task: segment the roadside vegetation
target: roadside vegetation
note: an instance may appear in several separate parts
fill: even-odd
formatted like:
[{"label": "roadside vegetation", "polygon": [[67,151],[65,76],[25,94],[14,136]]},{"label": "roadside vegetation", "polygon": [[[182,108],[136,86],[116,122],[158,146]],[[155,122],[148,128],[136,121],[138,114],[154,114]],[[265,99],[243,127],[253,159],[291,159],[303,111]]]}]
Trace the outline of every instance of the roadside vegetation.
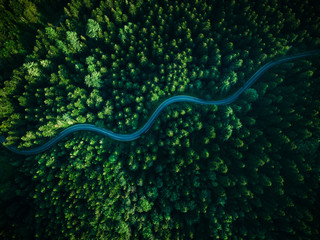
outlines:
[{"label": "roadside vegetation", "polygon": [[[28,157],[21,157],[0,148],[0,237],[10,239],[169,239],[317,239],[319,235],[319,192],[320,166],[319,142],[320,136],[319,113],[320,109],[319,92],[320,66],[319,55],[279,65],[268,72],[235,102],[227,106],[205,106],[183,103],[174,104],[167,108],[148,132],[137,140],[130,142],[117,142],[90,132],[76,132],[44,153]],[[161,102],[172,96],[185,94],[207,99],[221,99],[230,95],[242,86],[262,65],[275,58],[306,50],[319,49],[320,40],[319,5],[318,1],[282,1],[281,7],[277,1],[177,1],[141,1],[115,1],[73,0],[67,3],[63,1],[1,1],[0,42],[4,47],[0,49],[0,135],[6,136],[7,144],[27,148],[39,146],[67,127],[79,123],[89,123],[120,133],[131,133],[143,125]]]}]

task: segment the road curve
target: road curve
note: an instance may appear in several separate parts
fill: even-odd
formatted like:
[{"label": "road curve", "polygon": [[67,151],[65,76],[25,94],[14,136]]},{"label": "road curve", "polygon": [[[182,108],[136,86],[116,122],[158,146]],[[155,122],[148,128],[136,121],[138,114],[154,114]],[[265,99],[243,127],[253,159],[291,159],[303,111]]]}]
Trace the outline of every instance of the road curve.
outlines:
[{"label": "road curve", "polygon": [[131,141],[136,139],[140,137],[143,133],[147,132],[164,108],[171,104],[179,102],[186,102],[199,104],[204,105],[224,105],[229,104],[235,101],[242,93],[253,85],[259,78],[262,74],[274,66],[282,63],[297,59],[320,54],[320,50],[314,50],[300,53],[283,57],[277,60],[273,60],[269,62],[263,66],[237,91],[232,95],[224,99],[220,100],[205,100],[191,96],[181,95],[176,96],[169,98],[161,103],[152,115],[145,125],[135,132],[128,134],[123,134],[115,133],[109,130],[95,126],[91,124],[78,124],[68,127],[46,143],[38,147],[26,150],[20,150],[15,147],[3,145],[6,139],[4,136],[0,136],[0,140],[1,144],[9,150],[15,153],[23,155],[32,155],[40,153],[47,150],[58,142],[65,137],[70,134],[77,131],[89,131],[98,133],[111,138],[118,141]]}]

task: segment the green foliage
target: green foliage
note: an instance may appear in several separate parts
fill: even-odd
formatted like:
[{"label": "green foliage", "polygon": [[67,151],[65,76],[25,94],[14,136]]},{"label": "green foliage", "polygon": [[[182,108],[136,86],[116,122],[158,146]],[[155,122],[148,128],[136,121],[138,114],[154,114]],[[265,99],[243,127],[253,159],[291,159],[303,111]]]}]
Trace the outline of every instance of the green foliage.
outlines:
[{"label": "green foliage", "polygon": [[252,88],[249,89],[248,88],[244,94],[244,97],[249,103],[252,102],[256,101],[259,97],[259,96],[256,90]]},{"label": "green foliage", "polygon": [[75,51],[79,51],[81,48],[82,47],[76,32],[67,31],[66,33],[67,37],[67,40],[70,42],[71,46]]},{"label": "green foliage", "polygon": [[85,82],[88,87],[100,88],[102,84],[101,75],[101,73],[96,71],[95,71],[90,74],[85,76]]},{"label": "green foliage", "polygon": [[[227,106],[204,106],[181,103],[171,105],[159,117],[149,131],[137,140],[129,143],[112,141],[90,132],[77,132],[67,137],[45,153],[25,159],[5,155],[5,149],[1,149],[0,176],[5,176],[0,190],[1,225],[0,238],[57,239],[315,239],[319,238],[319,217],[315,203],[319,189],[319,74],[317,57],[278,66],[267,73],[232,104]],[[55,24],[45,22],[49,13],[39,12],[47,2],[25,0],[2,2],[0,14],[1,68],[7,71],[0,82],[0,133],[6,137],[6,144],[26,148],[32,148],[44,143],[67,127],[79,123],[89,123],[128,135],[142,126],[161,102],[171,96],[188,94],[207,99],[217,99],[233,94],[261,66],[272,58],[287,54],[295,49],[303,51],[304,46],[319,48],[319,43],[313,38],[318,32],[316,10],[320,3],[278,3],[270,1],[252,4],[245,1],[215,2],[210,4],[205,1],[114,1],[72,0],[64,6],[64,16]],[[30,41],[25,38],[21,26],[29,27]],[[19,226],[30,222],[26,231]],[[19,215],[25,205],[28,213]],[[21,197],[27,200],[21,206]]]},{"label": "green foliage", "polygon": [[88,19],[88,22],[86,28],[86,35],[90,37],[91,38],[97,39],[99,36],[99,32],[101,35],[101,28],[99,24],[99,23],[92,19]]},{"label": "green foliage", "polygon": [[45,30],[48,37],[50,39],[54,40],[58,38],[58,35],[56,31],[53,27],[46,27]]}]

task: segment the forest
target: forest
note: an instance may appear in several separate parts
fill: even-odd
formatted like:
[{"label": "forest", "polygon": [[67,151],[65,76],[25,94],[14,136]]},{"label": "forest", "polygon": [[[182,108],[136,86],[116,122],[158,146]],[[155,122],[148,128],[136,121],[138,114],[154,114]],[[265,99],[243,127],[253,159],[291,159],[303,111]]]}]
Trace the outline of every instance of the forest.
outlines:
[{"label": "forest", "polygon": [[[75,132],[41,154],[23,157],[0,146],[0,239],[93,239],[161,239],[170,240],[193,239],[291,239],[312,240],[320,238],[320,55],[280,64],[268,71],[249,89],[234,102],[224,106],[205,106],[187,103],[174,103],[164,110],[149,131],[136,140],[122,143],[89,131]],[[215,100],[226,98],[239,89],[265,63],[283,56],[320,48],[320,2],[316,0],[263,0],[259,1],[241,0],[64,0],[0,0],[0,132],[6,139],[5,145],[28,149],[42,145],[68,127],[76,124],[87,123],[119,133],[132,133],[144,125],[158,106],[170,96],[186,95]]]}]

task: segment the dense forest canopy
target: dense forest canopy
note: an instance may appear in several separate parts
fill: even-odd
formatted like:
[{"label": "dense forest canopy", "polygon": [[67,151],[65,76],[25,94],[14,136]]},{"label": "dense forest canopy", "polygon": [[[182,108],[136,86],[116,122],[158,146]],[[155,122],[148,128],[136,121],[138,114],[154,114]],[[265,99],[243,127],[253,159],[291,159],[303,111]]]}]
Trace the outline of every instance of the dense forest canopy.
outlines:
[{"label": "dense forest canopy", "polygon": [[[319,96],[320,62],[319,55],[282,64],[269,71],[234,103],[226,106],[205,106],[183,103],[170,105],[146,134],[131,142],[117,142],[90,132],[79,132],[72,134],[49,150],[39,155],[23,157],[10,153],[4,148],[0,148],[0,237],[4,239],[237,239],[316,239],[320,237],[319,192],[320,166],[319,159],[320,125],[319,121],[320,101]],[[320,48],[320,4],[316,1],[220,1],[119,0],[115,1],[78,0],[64,1],[28,0],[0,0],[0,110],[0,135],[6,136],[6,144],[26,149],[41,145],[66,128],[79,123],[88,123],[120,133],[130,133],[142,126],[161,102],[169,97],[182,94],[211,99],[222,99],[236,91],[264,64],[273,59],[292,53]]]}]

